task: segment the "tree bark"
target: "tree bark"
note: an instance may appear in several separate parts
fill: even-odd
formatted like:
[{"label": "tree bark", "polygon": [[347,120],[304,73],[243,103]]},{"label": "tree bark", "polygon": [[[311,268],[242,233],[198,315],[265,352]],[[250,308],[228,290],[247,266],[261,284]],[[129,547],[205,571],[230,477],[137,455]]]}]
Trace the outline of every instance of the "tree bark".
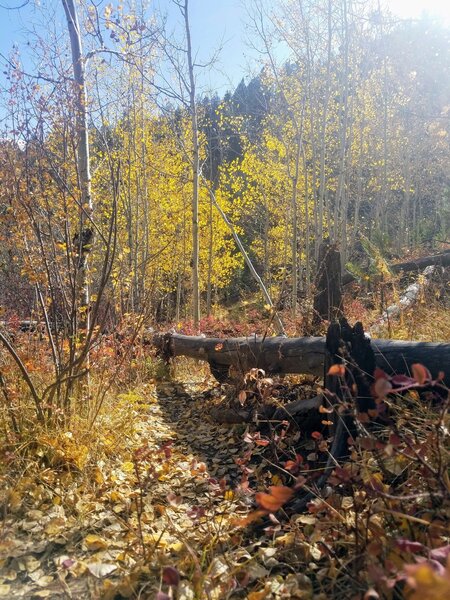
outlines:
[{"label": "tree bark", "polygon": [[[435,265],[445,267],[450,266],[450,249],[438,254],[425,257],[412,261],[394,264],[389,267],[393,273],[407,272],[423,270],[427,266]],[[355,276],[348,272],[346,272],[342,277],[342,285],[346,285],[356,280]]]},{"label": "tree bark", "polygon": [[92,246],[93,238],[93,229],[85,225],[93,211],[91,192],[91,185],[87,99],[85,75],[85,67],[79,22],[74,0],[62,0],[67,22],[70,40],[74,80],[77,133],[78,137],[77,152],[77,162],[80,193],[79,224],[79,231],[75,236],[73,241],[77,255],[77,267],[76,282],[79,307],[79,323],[82,334],[85,335],[89,328],[89,305],[90,301],[88,279],[88,256]]},{"label": "tree bark", "polygon": [[200,298],[199,275],[199,170],[199,146],[196,95],[196,89],[194,73],[194,64],[192,52],[191,37],[191,33],[189,21],[189,7],[188,0],[185,0],[182,9],[185,25],[189,82],[189,102],[192,131],[192,170],[193,180],[192,203],[192,271],[193,293],[193,315],[194,325],[197,326],[200,320]]},{"label": "tree bark", "polygon": [[339,317],[342,296],[341,291],[341,263],[339,251],[332,245],[327,242],[322,242],[319,251],[318,267],[316,279],[316,294],[314,300],[314,320],[316,323],[324,319],[331,321]]},{"label": "tree bark", "polygon": [[[255,367],[260,368],[269,373],[301,373],[322,376],[324,368],[325,346],[325,337],[286,338],[281,336],[266,338],[256,336],[226,339],[189,336],[173,333],[155,335],[153,342],[163,357],[186,356],[208,362],[215,377],[220,381],[226,381],[231,366],[244,373]],[[375,339],[370,342],[375,355],[377,366],[388,373],[406,373],[413,363],[421,363],[429,369],[434,378],[441,371],[447,371],[450,363],[450,344],[440,343],[416,342]]]}]

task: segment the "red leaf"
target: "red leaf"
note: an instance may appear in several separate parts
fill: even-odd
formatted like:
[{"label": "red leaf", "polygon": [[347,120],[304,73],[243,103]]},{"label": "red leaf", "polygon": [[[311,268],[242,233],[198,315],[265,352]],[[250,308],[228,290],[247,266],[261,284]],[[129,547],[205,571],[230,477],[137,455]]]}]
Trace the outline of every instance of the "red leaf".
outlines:
[{"label": "red leaf", "polygon": [[392,386],[391,382],[386,379],[382,378],[378,378],[375,382],[373,387],[374,393],[376,398],[385,398],[387,394],[389,394],[392,390]]},{"label": "red leaf", "polygon": [[358,411],[357,416],[358,421],[364,424],[370,423],[370,417],[368,413],[366,412],[359,412]]},{"label": "red leaf", "polygon": [[304,476],[301,475],[297,477],[294,487],[295,490],[298,490],[302,488],[305,484],[307,480]]},{"label": "red leaf", "polygon": [[422,385],[427,381],[431,380],[431,375],[427,368],[423,365],[419,363],[416,363],[411,366],[412,373],[415,380],[421,385]]},{"label": "red leaf", "polygon": [[316,440],[320,440],[322,438],[322,434],[320,432],[316,431],[315,431],[311,433],[311,437]]},{"label": "red leaf", "polygon": [[180,581],[180,577],[179,572],[175,568],[170,566],[166,566],[163,570],[162,576],[162,580],[166,585],[177,587]]},{"label": "red leaf", "polygon": [[376,440],[372,438],[366,437],[358,437],[357,440],[358,444],[360,445],[362,449],[367,450],[374,450],[376,446]]},{"label": "red leaf", "polygon": [[199,506],[194,506],[192,507],[186,511],[187,516],[192,520],[195,521],[199,519],[205,515],[205,510],[203,507]]},{"label": "red leaf", "polygon": [[375,380],[377,380],[381,378],[386,379],[388,379],[388,375],[381,369],[377,367],[374,372],[374,376]]},{"label": "red leaf", "polygon": [[401,550],[415,554],[418,552],[422,552],[425,548],[422,543],[406,539],[400,538],[396,540],[395,539],[395,543]]},{"label": "red leaf", "polygon": [[400,445],[401,443],[401,439],[397,434],[393,433],[392,432],[389,436],[389,442],[391,445],[395,447]]},{"label": "red leaf", "polygon": [[410,385],[414,385],[417,383],[415,379],[406,375],[402,374],[399,374],[392,377],[391,381],[393,385],[398,386],[404,387]]},{"label": "red leaf", "polygon": [[436,548],[430,551],[430,558],[444,563],[448,556],[450,556],[450,545],[447,545],[442,547]]},{"label": "red leaf", "polygon": [[341,467],[335,467],[334,471],[336,476],[340,481],[345,482],[349,482],[351,478],[351,474],[345,469]]}]

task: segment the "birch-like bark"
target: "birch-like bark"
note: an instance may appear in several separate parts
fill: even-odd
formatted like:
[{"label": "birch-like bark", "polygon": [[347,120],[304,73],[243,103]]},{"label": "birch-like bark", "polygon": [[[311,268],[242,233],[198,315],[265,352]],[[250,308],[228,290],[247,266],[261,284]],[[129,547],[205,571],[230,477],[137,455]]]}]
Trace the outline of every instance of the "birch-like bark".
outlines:
[{"label": "birch-like bark", "polygon": [[192,132],[192,172],[193,178],[192,201],[192,263],[193,305],[193,316],[194,324],[198,325],[200,318],[200,301],[199,278],[199,224],[198,220],[199,204],[199,151],[198,128],[196,98],[195,99],[196,89],[192,51],[190,24],[189,23],[189,4],[188,0],[184,0],[184,6],[182,10],[185,26],[187,49],[187,54],[189,81],[189,101]]},{"label": "birch-like bark", "polygon": [[89,148],[89,140],[85,70],[80,28],[74,0],[62,0],[63,5],[66,16],[71,47],[72,63],[74,79],[76,116],[76,129],[78,138],[77,149],[77,163],[80,194],[79,221],[79,231],[74,240],[75,249],[77,253],[76,278],[76,292],[79,308],[79,324],[81,332],[86,333],[89,329],[89,307],[88,258],[93,239],[93,230],[86,225],[93,211],[91,192],[91,182]]}]

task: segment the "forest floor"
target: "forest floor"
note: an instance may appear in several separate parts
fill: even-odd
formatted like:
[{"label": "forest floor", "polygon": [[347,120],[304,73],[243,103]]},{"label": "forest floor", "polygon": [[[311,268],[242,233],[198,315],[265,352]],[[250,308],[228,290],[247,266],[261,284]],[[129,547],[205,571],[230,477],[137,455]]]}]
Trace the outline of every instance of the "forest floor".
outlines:
[{"label": "forest floor", "polygon": [[[3,568],[0,572],[0,596],[8,598],[123,598],[133,597],[139,589],[141,598],[154,598],[160,586],[163,567],[176,566],[178,572],[189,575],[188,580],[180,580],[177,598],[192,598],[195,591],[207,587],[210,598],[224,598],[234,571],[241,568],[241,560],[254,572],[252,579],[265,573],[260,561],[231,540],[236,528],[232,521],[247,514],[251,505],[247,496],[233,492],[240,470],[235,461],[243,451],[242,426],[218,425],[208,420],[209,408],[221,393],[216,387],[205,397],[197,377],[195,383],[178,384],[171,382],[148,383],[139,393],[126,394],[118,401],[124,411],[122,418],[131,419],[119,439],[105,437],[103,444],[108,447],[102,461],[91,461],[91,469],[86,469],[82,446],[72,446],[66,431],[67,444],[60,440],[40,440],[41,445],[57,449],[59,463],[36,474],[25,473],[9,497],[10,512],[3,523],[0,547]],[[83,465],[83,473],[76,468],[76,462]],[[135,405],[132,413],[124,404]],[[169,570],[165,577],[178,577]]]},{"label": "forest floor", "polygon": [[[177,598],[210,598],[245,597],[245,590],[261,579],[285,597],[287,592],[310,580],[301,576],[269,577],[278,561],[268,539],[247,539],[240,522],[253,508],[253,493],[240,484],[243,470],[239,465],[250,445],[245,440],[246,426],[218,424],[207,417],[213,408],[221,405],[225,393],[205,373],[204,366],[189,362],[191,381],[183,383],[169,381],[147,384],[139,391],[122,395],[118,402],[118,420],[128,420],[128,424],[115,422],[122,434],[118,440],[112,431],[105,433],[100,443],[104,452],[101,461],[87,456],[88,446],[73,443],[68,431],[60,439],[41,436],[37,441],[50,466],[32,472],[24,463],[24,473],[5,499],[5,513],[0,544],[0,598],[155,598],[160,589],[170,590],[170,583],[177,582]],[[261,476],[268,483],[278,483],[281,479],[266,468]]]},{"label": "forest floor", "polygon": [[[419,384],[400,396],[392,394],[385,399],[391,418],[390,425],[370,431],[366,438],[350,439],[349,457],[337,464],[324,490],[300,513],[285,512],[284,501],[296,490],[309,489],[329,447],[326,434],[283,421],[274,424],[255,419],[249,423],[219,423],[211,416],[226,412],[232,403],[284,402],[316,395],[321,383],[310,378],[269,379],[262,373],[242,380],[238,386],[216,384],[203,364],[179,358],[170,376],[148,376],[110,392],[94,425],[73,418],[71,427],[54,431],[37,428],[22,444],[4,443],[0,487],[0,508],[4,519],[0,531],[0,598],[98,599],[113,600],[132,598],[164,600],[283,599],[385,599],[434,600],[450,597],[450,463],[448,401],[439,403]],[[424,301],[390,332],[393,337],[415,337],[419,339],[448,339],[448,320],[441,304]],[[360,318],[361,302],[347,300],[350,319]]]},{"label": "forest floor", "polygon": [[[49,467],[31,470],[24,465],[24,474],[9,493],[0,543],[0,598],[100,599],[141,598],[164,600],[246,598],[250,600],[293,598],[402,598],[405,582],[410,582],[410,598],[437,600],[446,597],[450,587],[448,524],[450,517],[450,505],[434,483],[416,468],[403,440],[389,436],[389,443],[353,450],[349,462],[336,469],[325,499],[312,501],[307,512],[286,517],[282,509],[270,517],[261,528],[253,527],[256,490],[279,489],[314,465],[317,440],[303,442],[302,455],[292,452],[300,432],[270,436],[261,434],[261,424],[217,424],[207,415],[227,403],[227,390],[205,377],[203,367],[186,360],[182,383],[175,380],[148,383],[139,391],[122,395],[118,400],[115,427],[105,427],[97,446],[97,458],[82,444],[73,444],[69,431],[58,439],[40,439],[42,453],[46,453]],[[410,421],[412,427],[422,424],[422,434],[416,437],[418,453],[434,464],[435,439],[431,436],[438,412],[429,427],[424,424],[422,415]],[[281,386],[313,396],[314,383],[279,382]],[[374,459],[382,453],[384,474]],[[425,457],[425,443],[434,449]],[[293,461],[285,461],[289,451]],[[443,458],[448,468],[448,453]]]}]

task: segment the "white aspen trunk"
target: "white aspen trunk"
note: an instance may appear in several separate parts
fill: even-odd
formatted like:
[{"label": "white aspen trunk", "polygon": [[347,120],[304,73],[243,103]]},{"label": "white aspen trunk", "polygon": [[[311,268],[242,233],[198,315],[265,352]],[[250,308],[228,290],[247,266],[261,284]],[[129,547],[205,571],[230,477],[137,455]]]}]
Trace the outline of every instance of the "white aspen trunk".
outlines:
[{"label": "white aspen trunk", "polygon": [[77,261],[76,290],[79,307],[79,327],[84,336],[89,329],[89,305],[90,301],[88,275],[88,257],[93,239],[93,230],[87,226],[88,220],[93,211],[93,206],[91,194],[91,183],[89,145],[88,117],[87,112],[87,98],[85,76],[85,69],[80,28],[74,0],[62,0],[63,5],[66,16],[70,40],[75,89],[76,125],[78,138],[77,151],[77,161],[80,195],[79,224],[79,233],[75,236],[74,243],[78,256]]},{"label": "white aspen trunk", "polygon": [[333,241],[339,242],[341,248],[344,242],[343,238],[344,220],[348,216],[343,212],[346,204],[346,176],[347,150],[346,150],[348,134],[348,102],[349,54],[349,39],[348,14],[347,1],[343,0],[342,8],[343,12],[342,16],[343,38],[343,50],[344,54],[343,59],[343,76],[341,97],[342,101],[341,107],[343,113],[340,131],[340,148],[338,185],[336,195],[334,211],[334,224],[333,228],[334,232]]},{"label": "white aspen trunk", "polygon": [[182,10],[185,25],[189,79],[189,101],[191,117],[192,135],[192,170],[193,180],[192,203],[192,268],[193,300],[193,315],[194,325],[197,326],[200,320],[200,300],[199,277],[199,219],[198,215],[199,209],[199,150],[198,129],[196,100],[195,96],[196,92],[192,51],[190,26],[189,21],[189,0],[184,0],[184,6]]},{"label": "white aspen trunk", "polygon": [[[316,240],[315,249],[316,261],[318,258],[320,245],[323,239],[324,232],[323,231],[326,188],[325,174],[326,156],[326,138],[328,111],[329,102],[331,94],[331,57],[333,32],[332,21],[332,0],[328,0],[327,15],[327,49],[326,74],[325,95],[321,125],[320,155],[319,176],[319,197],[318,218],[319,230]],[[329,231],[331,225],[329,207],[326,211]]]},{"label": "white aspen trunk", "polygon": [[292,196],[291,200],[292,218],[292,226],[293,230],[292,237],[291,255],[292,265],[292,297],[291,301],[292,305],[291,309],[292,313],[292,318],[295,319],[297,314],[298,292],[298,269],[299,265],[298,254],[298,221],[297,198],[297,194],[299,171],[300,154],[302,146],[301,139],[296,139],[296,149],[294,171],[294,175],[292,178]]}]

